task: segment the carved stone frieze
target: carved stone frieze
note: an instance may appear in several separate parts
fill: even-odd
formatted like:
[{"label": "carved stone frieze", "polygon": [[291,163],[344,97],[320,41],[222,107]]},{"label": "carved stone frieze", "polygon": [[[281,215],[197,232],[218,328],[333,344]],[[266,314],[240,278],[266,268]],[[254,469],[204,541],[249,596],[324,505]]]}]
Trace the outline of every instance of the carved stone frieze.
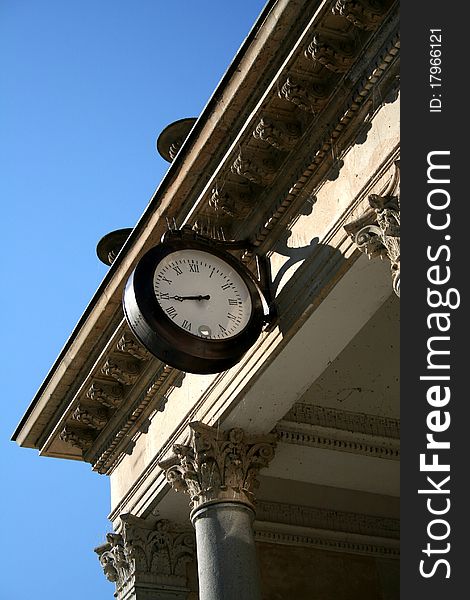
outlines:
[{"label": "carved stone frieze", "polygon": [[107,579],[116,584],[116,598],[122,598],[134,593],[142,586],[155,592],[162,590],[187,591],[187,564],[195,559],[195,540],[193,531],[187,527],[172,523],[167,520],[148,521],[129,514],[121,516],[122,528],[120,533],[107,533],[107,542],[95,549]]},{"label": "carved stone frieze", "polygon": [[392,460],[400,460],[400,444],[398,439],[390,438],[340,430],[334,430],[314,425],[297,425],[281,420],[274,428],[280,442],[297,445],[345,452]]},{"label": "carved stone frieze", "polygon": [[73,413],[72,418],[82,424],[93,429],[100,430],[106,425],[107,421],[107,415],[106,411],[102,410],[91,410],[83,405],[79,404]]},{"label": "carved stone frieze", "polygon": [[357,539],[349,534],[341,538],[316,530],[309,532],[302,529],[297,531],[291,532],[280,531],[275,527],[262,523],[255,526],[255,540],[259,543],[266,543],[315,548],[323,550],[391,559],[399,559],[400,555],[399,541],[387,541],[388,543],[380,543],[376,538]]},{"label": "carved stone frieze", "polygon": [[149,359],[150,355],[147,350],[132,337],[129,334],[125,333],[120,339],[117,344],[117,349],[122,352],[129,354],[140,361],[144,361]]},{"label": "carved stone frieze", "polygon": [[343,16],[360,29],[371,31],[375,30],[380,24],[387,10],[386,2],[382,0],[337,0],[332,9],[333,13]]},{"label": "carved stone frieze", "polygon": [[275,123],[267,117],[263,117],[257,124],[253,132],[253,137],[266,142],[278,150],[288,150],[292,149],[300,138],[300,127],[294,123]]},{"label": "carved stone frieze", "polygon": [[101,383],[92,383],[86,394],[86,398],[98,403],[108,408],[117,408],[121,403],[123,399],[123,389],[120,384],[108,385]]},{"label": "carved stone frieze", "polygon": [[243,156],[240,152],[231,166],[231,172],[240,176],[260,186],[265,186],[272,182],[276,173],[276,167],[272,160],[260,158],[253,160]]},{"label": "carved stone frieze", "polygon": [[267,467],[274,455],[276,435],[249,435],[237,427],[226,432],[199,422],[190,423],[190,435],[188,443],[173,445],[173,456],[158,464],[165,472],[167,479],[175,490],[187,493],[190,497],[190,505],[193,510],[209,503],[228,501],[242,502],[253,508],[255,501],[254,491],[258,486],[257,476],[261,468]]},{"label": "carved stone frieze", "polygon": [[279,88],[278,95],[281,98],[296,105],[302,110],[306,112],[315,114],[322,109],[326,102],[327,94],[326,88],[321,84],[308,82],[289,75]]},{"label": "carved stone frieze", "polygon": [[[226,236],[239,235],[240,221],[248,219],[253,210],[242,210],[236,196],[226,184],[243,178],[255,184],[251,196],[251,207],[256,206],[260,194],[265,194],[266,188],[278,181],[277,172],[285,159],[277,153],[272,154],[276,167],[276,173],[269,165],[266,173],[259,155],[254,152],[254,138],[284,152],[291,152],[299,143],[298,132],[285,134],[284,124],[298,121],[301,128],[301,134],[310,130],[313,116],[319,120],[317,129],[311,132],[306,147],[313,148],[309,158],[314,157],[314,161],[296,180],[290,181],[287,196],[272,208],[272,216],[263,223],[256,220],[256,244],[261,243],[280,216],[284,216],[291,201],[300,195],[306,181],[310,181],[313,173],[323,176],[331,155],[336,164],[329,170],[331,179],[339,173],[338,149],[344,150],[353,138],[346,134],[357,114],[370,99],[370,90],[386,85],[381,80],[384,72],[388,71],[398,51],[398,47],[368,63],[367,68],[372,65],[375,71],[369,79],[370,73],[354,73],[351,80],[347,80],[339,93],[337,73],[344,74],[355,64],[361,49],[377,35],[371,23],[376,21],[374,14],[386,14],[393,0],[357,0],[357,4],[362,6],[361,12],[354,4],[332,2],[330,7],[314,25],[304,31],[302,42],[271,89],[262,106],[262,119],[247,121],[245,130],[238,143],[238,156],[228,157],[217,178],[221,184],[212,185],[194,216],[193,222],[213,211]],[[354,13],[359,27],[359,16],[364,17],[361,31],[355,29],[345,19]],[[350,96],[346,105],[342,96],[346,89],[354,94],[352,83],[357,86],[358,97]],[[332,118],[330,107],[335,105],[338,92],[342,109]],[[327,132],[327,141],[316,139],[317,132]],[[322,113],[328,105],[327,128],[322,120]],[[381,97],[387,90],[381,88],[373,98]],[[388,34],[391,42],[391,28],[397,24],[391,20]],[[257,142],[256,147],[262,150],[266,147]],[[331,14],[331,6],[339,17]],[[376,40],[371,47],[377,51]],[[357,69],[362,68],[362,62],[357,64]],[[371,104],[377,109],[376,99]],[[319,149],[314,156],[315,146]]]},{"label": "carved stone frieze", "polygon": [[400,539],[400,524],[398,519],[351,512],[309,506],[259,500],[257,507],[257,522],[281,523],[287,525],[355,534],[394,539]]},{"label": "carved stone frieze", "polygon": [[354,39],[331,38],[327,37],[324,34],[316,33],[312,41],[308,46],[305,52],[306,57],[319,62],[328,69],[336,73],[343,73],[347,71],[355,60],[357,49]]},{"label": "carved stone frieze", "polygon": [[137,380],[139,373],[139,369],[137,365],[134,361],[120,361],[110,358],[108,358],[101,369],[101,373],[106,376],[114,379],[120,383],[127,386],[133,385]]},{"label": "carved stone frieze", "polygon": [[390,438],[399,439],[400,435],[400,421],[396,419],[369,414],[340,410],[316,405],[297,402],[293,406],[283,418],[284,421],[314,425],[332,429],[337,429],[365,434]]},{"label": "carved stone frieze", "polygon": [[[342,142],[342,135],[347,129],[352,120],[356,118],[359,111],[368,106],[372,108],[375,104],[373,90],[379,90],[385,99],[391,89],[396,89],[398,74],[398,57],[400,49],[400,41],[398,32],[389,42],[377,62],[369,71],[366,76],[356,88],[350,104],[339,119],[335,126],[330,130],[330,134],[319,147],[310,164],[305,168],[295,184],[291,186],[288,192],[280,198],[269,219],[260,225],[253,239],[253,243],[257,246],[262,246],[268,236],[283,219],[288,209],[304,192],[306,182],[310,181],[315,174],[321,172],[320,167],[333,159],[333,148],[344,150],[350,146],[350,141]],[[281,98],[283,97],[282,88],[278,92]],[[389,81],[392,74],[393,84]]]},{"label": "carved stone frieze", "polygon": [[61,440],[70,445],[76,447],[80,449],[84,452],[88,450],[92,445],[94,441],[95,437],[93,433],[89,429],[84,429],[74,428],[66,425],[62,430],[59,436]]}]

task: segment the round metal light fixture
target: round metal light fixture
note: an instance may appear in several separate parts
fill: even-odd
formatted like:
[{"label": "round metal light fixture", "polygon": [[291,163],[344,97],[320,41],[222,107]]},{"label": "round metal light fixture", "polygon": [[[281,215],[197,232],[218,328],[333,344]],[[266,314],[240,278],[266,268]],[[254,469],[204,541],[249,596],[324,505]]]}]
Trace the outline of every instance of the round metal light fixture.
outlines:
[{"label": "round metal light fixture", "polygon": [[167,126],[159,135],[156,142],[156,148],[160,155],[168,162],[172,162],[179,151],[183,143],[187,137],[197,119],[195,118],[185,118],[174,122]]}]

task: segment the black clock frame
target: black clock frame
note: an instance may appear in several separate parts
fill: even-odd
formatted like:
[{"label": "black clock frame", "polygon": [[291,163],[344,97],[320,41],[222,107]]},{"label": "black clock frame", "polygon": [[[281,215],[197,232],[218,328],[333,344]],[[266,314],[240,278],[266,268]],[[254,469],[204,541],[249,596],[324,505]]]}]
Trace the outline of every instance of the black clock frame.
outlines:
[{"label": "black clock frame", "polygon": [[[266,310],[267,305],[257,281],[251,272],[236,258],[225,250],[216,241],[194,236],[189,239],[180,232],[169,232],[160,244],[149,250],[140,260],[128,281],[124,292],[123,305],[126,319],[134,334],[149,351],[163,362],[184,371],[199,374],[217,373],[228,369],[238,363],[249,348],[256,342],[268,317]],[[167,316],[156,299],[154,288],[154,274],[158,265],[165,257],[174,252],[187,249],[204,251],[225,261],[239,274],[247,286],[252,304],[251,316],[246,326],[239,334],[227,339],[205,339],[184,331]]]}]

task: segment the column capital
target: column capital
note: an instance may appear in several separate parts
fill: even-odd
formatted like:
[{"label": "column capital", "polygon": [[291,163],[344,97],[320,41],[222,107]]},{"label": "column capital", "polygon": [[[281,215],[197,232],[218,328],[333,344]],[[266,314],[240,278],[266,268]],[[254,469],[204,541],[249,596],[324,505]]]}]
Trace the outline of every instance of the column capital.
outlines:
[{"label": "column capital", "polygon": [[178,525],[166,520],[149,521],[125,513],[121,518],[122,527],[120,533],[107,533],[107,542],[93,550],[97,553],[105,575],[108,580],[115,583],[116,587],[115,595],[119,600],[147,598],[147,594],[152,590],[156,592],[162,590],[172,598],[186,598],[187,586],[186,564],[195,560],[195,539],[193,531],[187,527]]},{"label": "column capital", "polygon": [[259,435],[248,434],[238,427],[227,431],[206,425],[201,422],[189,423],[190,432],[188,442],[173,446],[173,454],[159,465],[165,472],[168,481],[176,491],[182,491],[190,496],[190,506],[193,511],[205,505],[222,502],[238,502],[254,508],[255,500],[254,492],[259,485],[257,477],[261,468],[268,466],[273,457],[277,438],[275,434]]},{"label": "column capital", "polygon": [[399,162],[398,159],[395,163],[395,172],[388,189],[381,194],[369,194],[368,199],[369,209],[359,218],[346,225],[345,229],[354,241],[358,249],[363,252],[370,258],[378,257],[387,258],[390,262],[393,288],[397,296],[400,296],[400,194],[399,190],[400,178]]}]

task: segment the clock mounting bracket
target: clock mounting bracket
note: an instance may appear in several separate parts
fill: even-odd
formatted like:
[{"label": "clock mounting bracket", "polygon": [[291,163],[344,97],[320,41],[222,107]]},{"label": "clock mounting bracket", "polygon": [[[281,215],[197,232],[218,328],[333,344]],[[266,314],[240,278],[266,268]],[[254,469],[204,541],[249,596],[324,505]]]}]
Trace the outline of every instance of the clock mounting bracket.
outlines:
[{"label": "clock mounting bracket", "polygon": [[239,256],[241,250],[244,255],[248,254],[254,257],[256,269],[253,274],[257,281],[259,288],[263,295],[267,305],[268,311],[265,320],[264,330],[269,331],[273,329],[277,321],[278,316],[278,312],[275,301],[275,296],[273,286],[270,261],[266,255],[257,254],[256,248],[248,239],[238,240],[224,240],[214,238],[197,232],[189,225],[185,225],[179,229],[169,228],[162,238],[162,242],[168,241],[172,239],[191,240],[199,240],[214,247],[236,255],[237,259],[243,262]]}]

